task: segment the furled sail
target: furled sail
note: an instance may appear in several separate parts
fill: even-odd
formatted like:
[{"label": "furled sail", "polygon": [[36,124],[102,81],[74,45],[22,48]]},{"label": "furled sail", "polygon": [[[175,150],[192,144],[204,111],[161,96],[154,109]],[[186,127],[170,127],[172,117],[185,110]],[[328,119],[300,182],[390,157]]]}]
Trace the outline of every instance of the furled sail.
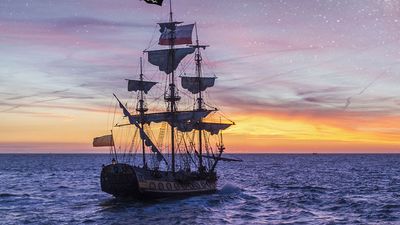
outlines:
[{"label": "furled sail", "polygon": [[185,123],[181,123],[177,124],[177,129],[182,132],[189,132],[193,130],[204,130],[208,132],[213,135],[217,134],[222,130],[224,130],[234,124],[222,123],[202,122],[187,122]]},{"label": "furled sail", "polygon": [[213,123],[201,122],[199,125],[198,129],[206,130],[206,131],[211,133],[213,135],[218,134],[221,130],[225,130],[226,129],[232,125],[234,124],[220,123]]},{"label": "furled sail", "polygon": [[188,44],[192,44],[192,33],[194,25],[194,24],[183,25],[174,27],[175,26],[165,26],[165,24],[160,24],[160,28],[161,35],[159,39],[159,45],[173,45],[171,44],[177,45]]},{"label": "furled sail", "polygon": [[128,91],[143,91],[147,94],[150,89],[156,84],[158,83],[156,82],[147,81],[133,80],[128,80]]},{"label": "furled sail", "polygon": [[205,91],[207,88],[215,86],[214,85],[216,77],[191,77],[181,76],[181,84],[183,88],[189,91],[194,94],[196,94],[200,92],[201,91]]},{"label": "furled sail", "polygon": [[148,136],[143,129],[138,123],[134,124],[139,128],[140,132],[140,136],[142,140],[144,140],[145,145],[151,148],[152,152],[156,154],[157,155],[157,159],[159,162],[163,160],[164,160],[167,165],[168,163],[164,157],[161,153]]},{"label": "furled sail", "polygon": [[196,122],[203,118],[204,118],[209,114],[215,110],[188,111],[180,111],[174,112],[173,116],[170,112],[153,113],[145,114],[143,118],[144,121],[141,121],[141,116],[139,115],[131,115],[124,105],[122,104],[115,94],[114,95],[115,97],[119,103],[120,108],[123,110],[123,114],[128,117],[130,124],[137,124],[143,122],[148,124],[153,122],[156,123],[163,122],[167,122],[171,123],[173,121],[176,123],[192,122]]},{"label": "furled sail", "polygon": [[[183,59],[185,57],[190,54],[191,54],[196,50],[193,48],[179,48],[175,49],[171,49],[155,50],[147,51],[148,53],[148,60],[151,64],[159,67],[159,70],[164,72],[167,74],[169,74],[177,68],[179,64]],[[174,54],[174,59],[173,57]]]},{"label": "furled sail", "polygon": [[[169,112],[153,113],[145,114],[143,117],[143,122],[149,124],[153,122],[155,123],[164,122],[169,122],[171,125],[172,119],[175,119],[174,120],[174,124],[193,122],[191,123],[196,122],[204,118],[210,113],[213,111],[211,110],[203,110],[201,111],[178,111],[174,113],[174,118],[173,118],[172,118],[172,114]],[[131,115],[130,118],[130,123],[142,122],[141,119],[140,115]]]},{"label": "furled sail", "polygon": [[94,138],[93,141],[93,147],[99,147],[114,146],[113,136],[111,135],[105,135],[103,136]]}]

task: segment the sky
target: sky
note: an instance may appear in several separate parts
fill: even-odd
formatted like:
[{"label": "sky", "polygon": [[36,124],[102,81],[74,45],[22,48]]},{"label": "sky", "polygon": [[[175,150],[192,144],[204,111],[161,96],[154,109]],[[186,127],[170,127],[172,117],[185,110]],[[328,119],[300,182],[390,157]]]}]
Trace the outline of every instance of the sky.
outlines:
[{"label": "sky", "polygon": [[[394,0],[210,0],[172,0],[176,20],[188,23],[197,22],[201,42],[211,45],[204,54],[206,72],[217,75],[216,86],[208,91],[210,103],[217,105],[228,118],[237,124],[224,132],[227,152],[319,153],[400,153],[400,1]],[[126,79],[137,77],[139,64],[144,49],[153,48],[158,38],[157,22],[168,20],[168,4],[161,7],[136,0],[71,0],[67,1],[45,0],[1,0],[0,6],[0,152],[49,152],[53,153],[76,152],[103,152],[91,147],[92,138],[106,133],[110,128],[115,103],[112,93],[119,95],[126,103],[133,95],[126,92]],[[144,66],[148,79],[154,79],[162,77],[155,67],[147,63]]]}]

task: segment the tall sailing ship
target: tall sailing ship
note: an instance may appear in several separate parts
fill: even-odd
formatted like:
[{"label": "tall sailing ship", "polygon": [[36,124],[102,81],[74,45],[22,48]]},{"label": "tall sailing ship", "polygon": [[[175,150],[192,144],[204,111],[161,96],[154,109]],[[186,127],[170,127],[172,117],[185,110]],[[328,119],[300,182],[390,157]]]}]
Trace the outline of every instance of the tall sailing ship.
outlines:
[{"label": "tall sailing ship", "polygon": [[[204,96],[207,89],[213,87],[216,79],[216,75],[208,76],[203,75],[203,65],[202,52],[210,46],[200,44],[196,24],[185,24],[173,20],[172,6],[170,1],[169,22],[158,23],[161,33],[158,44],[163,49],[145,50],[150,64],[158,67],[159,71],[166,74],[165,87],[162,95],[166,110],[156,112],[148,110],[146,98],[159,83],[145,79],[143,72],[143,65],[142,58],[140,58],[140,72],[138,79],[128,80],[128,92],[137,92],[137,100],[134,114],[114,93],[117,104],[122,110],[124,119],[114,124],[111,134],[94,138],[93,147],[109,146],[113,157],[110,164],[103,166],[101,173],[101,190],[117,197],[124,196],[131,196],[144,199],[210,193],[216,192],[218,179],[216,168],[219,161],[237,161],[239,160],[222,157],[225,148],[223,142],[222,131],[235,124],[220,114],[217,108],[209,106],[205,100]],[[177,82],[177,71],[186,56],[193,56],[194,68],[194,75],[179,74],[180,82]],[[125,150],[118,146],[118,129],[130,128],[132,132],[120,136],[127,137],[128,143]],[[179,91],[185,93],[191,103],[191,110],[181,110]],[[195,34],[195,42],[191,41],[193,30]],[[130,157],[136,158],[140,155],[141,160],[135,160]],[[179,83],[183,89],[179,89]],[[214,121],[219,117],[219,121]],[[214,146],[212,141],[216,142]]]}]

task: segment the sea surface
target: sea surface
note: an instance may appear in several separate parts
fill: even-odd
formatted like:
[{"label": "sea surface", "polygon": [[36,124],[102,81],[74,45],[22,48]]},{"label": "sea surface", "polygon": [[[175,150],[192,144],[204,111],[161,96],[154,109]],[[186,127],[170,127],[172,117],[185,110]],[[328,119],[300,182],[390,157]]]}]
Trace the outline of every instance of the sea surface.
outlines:
[{"label": "sea surface", "polygon": [[132,199],[116,199],[100,190],[99,177],[102,165],[110,161],[109,155],[59,155],[55,154],[31,155],[6,155],[0,155],[0,224],[161,224],[335,224],[400,224],[400,155],[276,155],[272,154],[252,155],[234,155],[230,157],[242,158],[243,162],[224,162],[219,165],[218,171],[220,176],[218,193],[179,199],[167,199],[145,202],[138,202]]}]

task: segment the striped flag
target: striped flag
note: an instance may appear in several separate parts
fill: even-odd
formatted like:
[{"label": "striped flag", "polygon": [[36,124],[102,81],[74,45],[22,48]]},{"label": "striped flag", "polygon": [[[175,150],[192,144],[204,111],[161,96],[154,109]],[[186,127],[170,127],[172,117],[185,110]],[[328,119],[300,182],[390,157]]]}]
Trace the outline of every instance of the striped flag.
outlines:
[{"label": "striped flag", "polygon": [[159,41],[159,45],[168,45],[172,44],[170,40],[171,39],[171,35],[174,40],[174,44],[176,45],[187,44],[192,44],[192,33],[194,25],[195,24],[190,24],[186,25],[176,26],[175,30],[174,32],[166,27],[162,27],[161,30],[162,32]]}]

